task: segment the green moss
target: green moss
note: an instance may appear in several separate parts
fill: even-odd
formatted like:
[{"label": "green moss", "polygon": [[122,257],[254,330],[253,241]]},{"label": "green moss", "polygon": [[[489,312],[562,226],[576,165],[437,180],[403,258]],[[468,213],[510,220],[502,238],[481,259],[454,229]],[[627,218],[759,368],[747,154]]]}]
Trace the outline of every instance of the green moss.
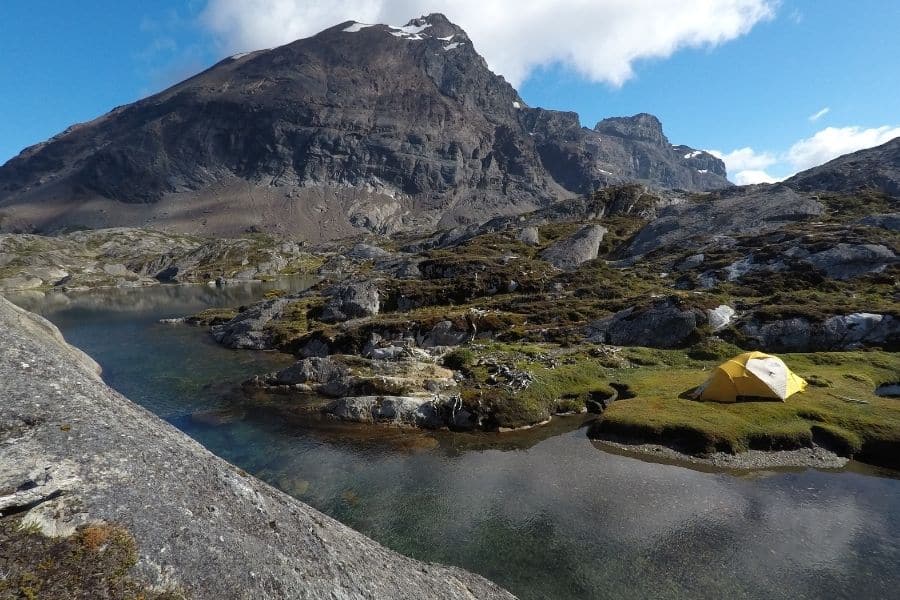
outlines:
[{"label": "green moss", "polygon": [[204,326],[211,326],[227,322],[231,320],[239,314],[237,309],[231,308],[211,308],[206,309],[187,318],[186,322],[193,325]]},{"label": "green moss", "polygon": [[134,539],[127,530],[115,524],[93,523],[79,527],[75,534],[66,538],[51,538],[43,536],[35,527],[22,527],[19,517],[0,518],[0,542],[4,550],[0,554],[0,597],[51,600],[67,600],[71,598],[93,598],[163,600],[176,600],[186,598],[179,590],[157,591],[134,580],[130,574],[138,558],[138,550]]},{"label": "green moss", "polygon": [[622,435],[637,440],[668,444],[693,453],[706,453],[718,450],[738,452],[752,448],[797,448],[810,446],[815,440],[832,445],[838,451],[891,465],[898,457],[884,449],[895,451],[900,443],[900,402],[875,396],[874,388],[878,383],[890,380],[900,369],[900,355],[881,352],[854,352],[782,355],[785,362],[799,375],[816,380],[833,382],[828,388],[812,385],[803,393],[794,395],[785,402],[750,402],[726,404],[685,399],[683,394],[704,381],[710,371],[686,363],[673,351],[655,351],[657,355],[671,353],[674,358],[646,368],[621,370],[618,376],[635,390],[637,398],[615,403],[604,415],[596,430],[601,435]]},{"label": "green moss", "polygon": [[449,353],[443,357],[443,365],[448,368],[456,370],[465,370],[474,365],[476,359],[476,355],[471,349],[465,348],[460,348]]}]

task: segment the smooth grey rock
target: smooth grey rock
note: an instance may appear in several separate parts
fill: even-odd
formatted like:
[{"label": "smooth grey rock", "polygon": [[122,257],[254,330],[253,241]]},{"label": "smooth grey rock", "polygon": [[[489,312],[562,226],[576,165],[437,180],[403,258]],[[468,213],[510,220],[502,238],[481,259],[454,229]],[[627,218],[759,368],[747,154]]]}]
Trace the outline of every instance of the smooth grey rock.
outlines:
[{"label": "smooth grey rock", "polygon": [[874,190],[884,193],[895,198],[900,197],[900,137],[896,137],[884,144],[841,156],[824,164],[799,173],[786,180],[785,184],[798,190],[807,192],[818,191],[826,191],[850,194],[865,190],[869,191]]},{"label": "smooth grey rock", "polygon": [[628,256],[641,255],[665,246],[686,246],[693,238],[704,237],[755,234],[779,229],[787,224],[820,216],[825,208],[818,201],[801,196],[786,186],[776,185],[772,186],[754,186],[722,192],[722,198],[714,200],[703,200],[670,206],[660,211],[659,216],[640,230],[626,250]]},{"label": "smooth grey rock", "polygon": [[[319,600],[379,598],[468,600],[514,598],[482,578],[457,568],[424,563],[401,556],[216,457],[177,429],[110,389],[99,377],[99,367],[81,352],[65,344],[53,325],[0,299],[0,379],[3,383],[3,400],[0,404],[0,490],[13,490],[33,481],[40,503],[23,514],[26,521],[49,533],[65,534],[81,523],[100,521],[116,523],[128,529],[136,540],[138,561],[132,575],[140,582],[163,589],[177,585],[193,600],[232,598],[303,598]],[[46,499],[55,488],[63,495]]]},{"label": "smooth grey rock", "polygon": [[900,262],[892,250],[881,244],[852,244],[840,243],[832,248],[809,255],[805,261],[817,269],[825,273],[832,278],[842,280],[850,279],[868,273],[876,273],[884,270],[887,266]]},{"label": "smooth grey rock", "polygon": [[393,254],[379,247],[361,243],[357,243],[348,253],[349,257],[361,260],[374,260],[391,258]]},{"label": "smooth grey rock", "polygon": [[586,225],[571,236],[555,243],[542,252],[541,257],[560,269],[567,270],[575,269],[583,263],[597,258],[600,244],[607,232],[606,228],[600,225]]},{"label": "smooth grey rock", "polygon": [[587,329],[587,337],[589,341],[620,346],[642,346],[662,348],[676,348],[686,344],[699,326],[705,323],[705,316],[702,311],[681,307],[677,301],[666,298],[654,302],[648,307],[639,309],[634,307],[623,310],[603,319],[590,323]]},{"label": "smooth grey rock", "polygon": [[538,228],[532,226],[530,227],[526,227],[521,230],[518,237],[519,241],[530,246],[536,246],[540,244],[540,238]]}]

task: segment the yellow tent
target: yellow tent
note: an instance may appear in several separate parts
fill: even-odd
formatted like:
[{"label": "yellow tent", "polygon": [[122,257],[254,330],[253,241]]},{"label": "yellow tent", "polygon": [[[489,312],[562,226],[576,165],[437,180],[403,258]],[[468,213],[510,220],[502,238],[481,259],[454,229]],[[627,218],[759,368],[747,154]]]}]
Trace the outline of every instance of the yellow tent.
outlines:
[{"label": "yellow tent", "polygon": [[767,398],[784,400],[795,393],[804,391],[808,383],[789,369],[781,359],[761,352],[748,352],[735,357],[719,365],[707,381],[694,392],[695,399],[725,402],[735,402],[740,396]]}]

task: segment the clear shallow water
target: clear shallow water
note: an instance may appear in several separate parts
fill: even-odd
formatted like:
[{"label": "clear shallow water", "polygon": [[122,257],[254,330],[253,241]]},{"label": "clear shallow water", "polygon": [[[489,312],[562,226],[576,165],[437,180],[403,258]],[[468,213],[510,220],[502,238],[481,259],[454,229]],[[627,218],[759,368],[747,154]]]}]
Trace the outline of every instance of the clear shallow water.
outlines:
[{"label": "clear shallow water", "polygon": [[252,374],[281,367],[289,360],[277,354],[227,350],[213,344],[201,329],[158,324],[157,319],[187,314],[211,305],[236,305],[262,295],[263,287],[216,289],[182,286],[13,300],[50,318],[74,344],[88,352],[103,366],[105,379],[116,388],[202,442],[214,452],[398,551],[426,560],[456,564],[489,577],[525,599],[555,598],[895,598],[900,585],[900,484],[895,473],[856,466],[844,472],[800,471],[734,476],[648,462],[603,451],[586,439],[581,419],[555,420],[549,427],[512,435],[421,434],[312,423],[264,409],[215,413],[201,412],[232,404],[236,384]]}]

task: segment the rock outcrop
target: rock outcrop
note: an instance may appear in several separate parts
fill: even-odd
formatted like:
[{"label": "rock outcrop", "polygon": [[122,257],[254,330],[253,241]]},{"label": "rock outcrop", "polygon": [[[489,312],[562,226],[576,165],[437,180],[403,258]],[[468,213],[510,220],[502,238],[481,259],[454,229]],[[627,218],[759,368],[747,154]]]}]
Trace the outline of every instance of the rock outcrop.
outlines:
[{"label": "rock outcrop", "polygon": [[802,316],[766,321],[751,317],[740,322],[737,326],[738,331],[742,334],[748,347],[756,347],[775,352],[803,352],[849,350],[865,347],[881,347],[888,350],[900,350],[900,318],[890,315],[871,313],[853,313],[845,315],[835,315],[822,320],[816,320]]},{"label": "rock outcrop", "polygon": [[179,589],[192,599],[249,598],[439,598],[460,600],[506,598],[513,596],[480,577],[456,568],[426,564],[398,555],[297,500],[261,482],[221,460],[182,433],[107,387],[98,376],[98,367],[82,353],[66,344],[53,325],[0,299],[0,379],[3,389],[0,417],[0,514],[14,513],[47,534],[68,535],[80,524],[102,521],[122,525],[136,539],[138,560],[131,574],[137,580],[157,589]]},{"label": "rock outcrop", "polygon": [[181,235],[141,228],[114,228],[75,232],[53,237],[25,234],[0,234],[0,290],[45,289],[80,289],[102,287],[133,287],[155,285],[161,283],[204,283],[216,280],[222,282],[231,280],[248,281],[303,271],[316,261],[296,243],[259,235],[235,238],[205,238],[192,235]]},{"label": "rock outcrop", "polygon": [[676,247],[685,245],[695,238],[708,238],[721,235],[756,234],[774,230],[794,222],[813,219],[823,214],[824,208],[818,201],[802,196],[785,186],[779,185],[772,186],[763,185],[740,188],[722,193],[720,198],[704,199],[670,206],[660,211],[659,216],[642,229],[624,252],[629,256],[641,255],[662,247]]}]

